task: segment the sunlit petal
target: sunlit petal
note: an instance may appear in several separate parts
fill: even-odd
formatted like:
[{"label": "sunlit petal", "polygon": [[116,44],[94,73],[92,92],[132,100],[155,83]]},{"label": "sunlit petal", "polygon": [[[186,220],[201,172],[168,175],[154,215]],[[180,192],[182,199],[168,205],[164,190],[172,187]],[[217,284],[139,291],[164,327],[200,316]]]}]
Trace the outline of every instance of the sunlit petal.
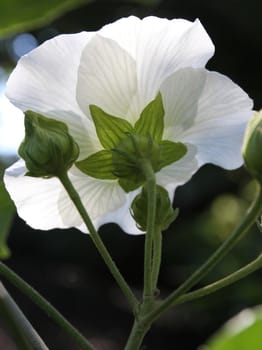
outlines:
[{"label": "sunlit petal", "polygon": [[169,193],[171,201],[173,198],[174,192],[177,187],[178,186],[183,184],[189,180],[195,172],[199,169],[199,165],[196,157],[197,153],[197,150],[195,146],[190,144],[186,144],[187,148],[187,152],[185,156],[176,162],[170,165],[163,168],[160,172],[156,174],[157,183],[167,189]]},{"label": "sunlit petal", "polygon": [[[80,148],[80,158],[84,159],[103,148],[97,136],[97,131],[89,112],[90,103],[96,105],[98,110],[103,110],[105,115],[126,119],[131,130],[143,110],[160,92],[165,112],[163,130],[163,140],[184,143],[187,147],[186,156],[156,172],[157,183],[167,189],[171,200],[177,186],[185,184],[204,163],[212,163],[232,170],[242,164],[240,152],[245,125],[252,114],[252,102],[246,94],[228,78],[217,73],[209,72],[204,68],[209,58],[213,55],[214,47],[211,40],[199,21],[192,22],[178,19],[172,20],[149,17],[141,19],[132,16],[115,22],[104,27],[96,33],[84,33],[60,36],[45,43],[21,59],[8,81],[7,96],[15,105],[24,111],[30,109],[51,118],[57,119],[65,122]],[[5,176],[5,183],[18,209],[18,213],[31,227],[43,229],[74,227],[86,233],[86,226],[57,178],[43,179],[26,176],[24,162],[20,161],[7,170]],[[69,176],[90,216],[97,228],[106,223],[111,222],[117,223],[125,231],[131,234],[140,234],[130,213],[130,205],[140,189],[126,193],[117,180],[108,180],[88,176],[73,166],[69,172]]]},{"label": "sunlit petal", "polygon": [[215,72],[210,72],[204,69],[198,69],[186,68],[177,72],[171,77],[164,82],[161,88],[166,113],[164,137],[173,140],[177,140],[194,144],[197,148],[197,153],[196,157],[200,166],[206,163],[212,163],[223,167],[227,169],[233,169],[239,167],[243,162],[241,154],[241,148],[244,132],[246,125],[252,114],[252,101],[242,89],[225,76]]},{"label": "sunlit petal", "polygon": [[14,105],[24,111],[28,110],[32,110],[48,117],[57,119],[67,123],[71,134],[79,144],[81,150],[80,157],[86,152],[89,154],[99,149],[100,146],[96,136],[93,124],[84,116],[77,103],[76,98],[76,91],[77,71],[82,50],[93,34],[83,33],[71,35],[62,35],[46,42],[42,45],[28,54],[22,57],[17,66],[11,75],[7,83],[6,95]]},{"label": "sunlit petal", "polygon": [[192,22],[181,19],[168,20],[155,17],[149,17],[139,20],[134,17],[129,17],[120,20],[110,25],[106,26],[101,30],[101,34],[116,41],[122,47],[135,59],[137,66],[138,94],[141,108],[148,104],[156,95],[162,82],[173,73],[180,68],[189,66],[192,67],[204,67],[208,60],[214,54],[214,47],[211,40],[204,29],[199,20]]},{"label": "sunlit petal", "polygon": [[[36,229],[48,230],[54,228],[59,228],[76,227],[80,229],[85,233],[87,229],[83,223],[82,219],[76,210],[74,205],[68,196],[60,182],[57,178],[45,179],[25,176],[27,170],[22,159],[8,169],[5,173],[4,181],[9,192],[17,207],[18,213],[30,226]],[[116,222],[123,226],[120,219],[120,212],[125,212],[126,202],[126,195],[120,186],[114,181],[100,181],[86,176],[74,168],[70,171],[69,176],[74,186],[78,192],[88,212],[96,227],[108,222]],[[117,221],[113,220],[116,215]]]},{"label": "sunlit petal", "polygon": [[109,114],[120,117],[130,119],[129,115],[135,119],[137,108],[132,109],[137,91],[136,64],[134,59],[122,48],[113,40],[104,38],[96,34],[82,52],[78,73],[77,94],[78,102],[85,114],[89,116],[89,105],[97,105]]}]

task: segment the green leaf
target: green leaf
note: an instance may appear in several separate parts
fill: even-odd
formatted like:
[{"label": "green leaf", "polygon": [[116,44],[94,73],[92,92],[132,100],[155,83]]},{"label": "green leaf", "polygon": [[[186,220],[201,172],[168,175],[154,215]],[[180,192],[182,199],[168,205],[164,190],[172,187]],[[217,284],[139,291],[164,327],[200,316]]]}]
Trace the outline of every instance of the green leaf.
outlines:
[{"label": "green leaf", "polygon": [[29,30],[43,26],[48,23],[67,12],[83,4],[91,2],[93,0],[46,0],[42,1],[30,0],[0,0],[0,36],[5,36]]},{"label": "green leaf", "polygon": [[1,180],[0,182],[0,259],[7,259],[10,255],[10,251],[7,245],[8,233],[9,235],[10,228],[15,215],[15,208],[13,203],[10,198],[8,193],[5,188]]},{"label": "green leaf", "polygon": [[94,105],[90,105],[90,110],[96,129],[97,135],[103,147],[108,150],[112,149],[117,146],[122,139],[126,137],[126,133],[130,132],[134,129],[126,120],[110,115],[105,112],[100,108]]},{"label": "green leaf", "polygon": [[92,177],[100,179],[113,179],[111,180],[118,178],[113,174],[114,168],[112,162],[112,154],[110,151],[106,150],[102,150],[81,161],[75,163],[76,166],[84,173]]},{"label": "green leaf", "polygon": [[187,152],[187,148],[183,143],[179,142],[176,143],[171,141],[170,141],[165,140],[160,142],[161,156],[161,168],[162,168],[175,162],[182,158],[186,153]]},{"label": "green leaf", "polygon": [[261,350],[261,346],[262,342],[261,340],[262,328],[262,312],[261,307],[253,309],[245,309],[238,315],[229,321],[218,333],[214,335],[208,343],[204,347],[204,349],[209,350]]},{"label": "green leaf", "polygon": [[160,93],[158,93],[157,97],[146,106],[142,112],[139,119],[135,124],[135,133],[144,136],[150,134],[154,141],[159,142],[161,141],[163,135],[164,125],[164,114],[165,114],[163,106],[162,97]]}]

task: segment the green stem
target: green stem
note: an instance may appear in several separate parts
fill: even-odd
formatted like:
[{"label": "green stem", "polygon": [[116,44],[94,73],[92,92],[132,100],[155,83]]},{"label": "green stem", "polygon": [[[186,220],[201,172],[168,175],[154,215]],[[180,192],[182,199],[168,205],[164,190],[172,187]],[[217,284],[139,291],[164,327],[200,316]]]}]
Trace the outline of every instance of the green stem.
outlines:
[{"label": "green stem", "polygon": [[0,263],[0,274],[4,276],[5,278],[19,289],[26,295],[39,307],[50,317],[63,329],[80,345],[83,350],[94,350],[94,348],[79,331],[64,318],[62,314],[58,311],[43,297],[33,288],[19,276],[8,267],[1,262]]},{"label": "green stem", "polygon": [[178,298],[189,290],[201,280],[205,277],[208,272],[233,248],[239,240],[243,238],[257,218],[261,214],[262,208],[262,193],[261,186],[259,186],[259,192],[253,203],[240,223],[228,238],[224,242],[207,261],[186,280],[183,284],[161,303],[151,312],[146,316],[146,321],[149,325],[162,314],[174,305]]},{"label": "green stem", "polygon": [[26,319],[22,312],[10,296],[0,281],[0,313],[2,316],[9,329],[18,348],[22,350],[32,350],[30,344],[27,339],[30,338],[25,335],[29,333],[28,330],[32,327]]},{"label": "green stem", "polygon": [[155,232],[155,226],[156,204],[156,184],[155,175],[150,162],[146,159],[142,159],[140,165],[146,180],[147,196],[147,230],[145,238],[144,266],[144,283],[143,298],[143,302],[145,309],[149,308],[153,301],[154,292],[153,288],[152,279],[152,261],[153,243]]},{"label": "green stem", "polygon": [[59,179],[67,192],[70,198],[74,204],[82,218],[90,234],[92,240],[104,261],[116,281],[129,302],[135,315],[137,314],[138,304],[137,300],[129,286],[126,282],[110,255],[108,251],[97,232],[90,218],[83,205],[79,195],[73,186],[67,174],[67,172],[59,177]]},{"label": "green stem", "polygon": [[[161,254],[157,249],[161,249],[161,239],[159,242],[159,237],[155,237],[156,233],[158,233],[155,226],[156,208],[156,184],[155,175],[150,162],[146,159],[141,159],[140,164],[142,170],[146,180],[147,202],[147,230],[145,238],[144,265],[144,278],[143,301],[137,317],[134,322],[133,326],[126,345],[125,350],[139,350],[145,335],[152,324],[145,324],[142,319],[154,306],[154,291],[159,269],[158,265]],[[152,262],[155,257],[156,263]]]},{"label": "green stem", "polygon": [[125,350],[139,350],[142,344],[142,342],[149,328],[147,325],[136,320],[135,320],[130,334],[126,345],[124,349]]},{"label": "green stem", "polygon": [[227,286],[232,284],[237,281],[243,278],[257,270],[262,267],[262,254],[260,254],[257,258],[242,268],[231,274],[211,284],[199,289],[179,297],[173,305],[180,304],[200,298],[215,292]]},{"label": "green stem", "polygon": [[0,281],[0,306],[1,314],[4,315],[4,318],[7,322],[17,344],[18,348],[22,350],[25,349],[44,350],[48,350],[47,346],[45,345],[43,341],[18,306]]},{"label": "green stem", "polygon": [[153,258],[152,277],[152,283],[153,289],[155,292],[157,288],[158,278],[160,270],[161,261],[162,253],[162,234],[161,229],[160,227],[156,227],[155,232],[153,243]]}]

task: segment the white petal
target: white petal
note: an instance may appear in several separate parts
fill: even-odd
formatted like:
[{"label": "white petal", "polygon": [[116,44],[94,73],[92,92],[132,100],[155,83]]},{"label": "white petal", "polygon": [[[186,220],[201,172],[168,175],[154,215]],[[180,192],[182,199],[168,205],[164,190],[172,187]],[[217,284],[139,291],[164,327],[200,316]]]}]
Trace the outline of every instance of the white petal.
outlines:
[{"label": "white petal", "polygon": [[[91,218],[94,222],[95,226],[98,227],[105,223],[110,222],[116,222],[114,219],[114,212],[119,209],[126,205],[126,194],[116,181],[112,180],[98,180],[94,178],[84,175],[81,171],[74,167],[70,171],[69,176],[75,188],[79,194],[82,201],[87,211]],[[60,201],[61,206],[62,201]]]},{"label": "white petal", "polygon": [[197,150],[195,146],[190,144],[186,144],[187,148],[187,152],[185,156],[176,162],[166,167],[162,168],[160,172],[156,174],[157,183],[165,188],[169,193],[171,202],[173,199],[174,192],[178,185],[182,185],[188,181],[189,181],[193,174],[198,170],[200,166],[197,161],[196,156]]},{"label": "white petal", "polygon": [[110,213],[106,216],[95,222],[99,226],[103,225],[103,224],[112,222],[118,224],[122,229],[125,232],[132,235],[144,234],[144,232],[140,231],[137,227],[135,222],[131,215],[130,209],[131,205],[132,202],[135,197],[140,191],[142,189],[138,189],[138,190],[132,192],[128,194],[126,194],[126,199],[125,204],[114,212]]},{"label": "white petal", "polygon": [[204,69],[198,69],[186,68],[177,72],[163,83],[161,90],[163,97],[166,114],[165,119],[166,126],[164,138],[186,142],[193,144],[197,147],[197,157],[199,165],[207,163],[212,163],[223,167],[227,169],[233,169],[239,167],[243,162],[241,154],[241,147],[245,128],[248,121],[252,114],[252,102],[245,92],[241,89],[228,78],[215,72],[209,72]]},{"label": "white petal", "polygon": [[[98,180],[88,177],[88,182],[86,177],[76,168],[72,168],[71,171],[70,178],[79,194],[84,205],[93,221],[95,227],[99,227],[107,223],[116,223],[122,228],[124,232],[131,234],[139,234],[144,233],[137,229],[136,225],[130,213],[130,207],[133,200],[140,190],[137,190],[127,194],[126,194],[116,181],[108,180]],[[77,227],[84,232],[86,230],[83,224]]]},{"label": "white petal", "polygon": [[[88,232],[81,218],[58,179],[54,178],[48,179],[35,178],[24,175],[27,171],[25,167],[24,162],[21,160],[6,170],[4,178],[5,184],[9,192],[17,207],[19,216],[25,220],[30,226],[36,229],[47,230],[55,228],[64,228],[75,227],[84,232]],[[107,222],[120,222],[122,227],[135,232],[138,232],[131,220],[122,223],[125,216],[128,218],[128,201],[127,196],[120,186],[114,181],[102,181],[91,178],[83,174],[75,168],[72,168],[69,175],[74,186],[78,192],[96,228]],[[120,219],[120,212],[122,216]]]},{"label": "white petal", "polygon": [[58,179],[54,178],[48,179],[43,179],[24,176],[27,171],[25,167],[24,163],[21,159],[5,171],[4,181],[7,189],[17,208],[18,215],[26,221],[28,225],[36,229],[47,230],[55,228],[64,228],[66,227],[60,214],[57,204],[63,189]]},{"label": "white petal", "polygon": [[129,53],[134,60],[136,60],[137,38],[141,29],[141,19],[134,16],[131,16],[127,18],[122,18],[114,22],[104,26],[98,33],[105,38],[109,38],[113,40],[119,44],[125,51]]},{"label": "white petal", "polygon": [[77,70],[79,65],[81,53],[84,47],[92,35],[91,33],[81,32],[83,33],[68,35],[61,35],[47,41],[34,50],[20,59],[15,69],[8,80],[6,94],[13,104],[24,111],[30,109],[44,114],[49,111],[56,110],[72,111],[81,113],[76,101],[75,96],[77,76]]},{"label": "white petal", "polygon": [[134,59],[122,48],[113,40],[96,35],[86,46],[82,53],[80,66],[78,71],[77,98],[79,104],[85,114],[89,116],[89,105],[93,104],[98,106],[111,115],[126,118],[131,114],[136,117],[136,112],[133,111],[133,100],[137,91],[136,66]]},{"label": "white petal", "polygon": [[160,86],[165,79],[180,68],[189,66],[192,67],[203,67],[214,52],[214,47],[209,37],[198,19],[194,23],[180,19],[168,20],[155,17],[148,17],[141,20],[134,17],[128,17],[120,20],[112,24],[106,26],[99,32],[103,35],[114,40],[122,47],[131,54],[137,64],[138,88],[138,93],[140,100],[140,110],[153,99],[159,90]]},{"label": "white petal", "polygon": [[79,144],[82,153],[92,153],[100,147],[92,124],[82,113],[76,101],[76,91],[77,71],[82,50],[92,35],[92,33],[84,33],[69,35],[61,35],[46,42],[20,59],[16,67],[10,77],[7,83],[6,95],[13,104],[24,111],[31,110],[38,112],[47,116],[67,123],[70,132]]}]

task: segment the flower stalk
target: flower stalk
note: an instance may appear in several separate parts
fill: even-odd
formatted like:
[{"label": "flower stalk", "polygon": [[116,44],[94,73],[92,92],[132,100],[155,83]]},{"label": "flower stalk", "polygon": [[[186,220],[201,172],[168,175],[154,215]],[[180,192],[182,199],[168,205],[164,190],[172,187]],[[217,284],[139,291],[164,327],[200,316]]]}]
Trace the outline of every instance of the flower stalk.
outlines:
[{"label": "flower stalk", "polygon": [[151,163],[146,159],[141,159],[141,168],[146,179],[147,189],[147,230],[145,238],[144,264],[144,279],[143,300],[143,304],[146,310],[149,309],[153,302],[154,290],[152,278],[152,269],[153,263],[152,261],[153,245],[155,233],[155,227],[156,205],[156,184],[155,175]]},{"label": "flower stalk", "polygon": [[157,293],[157,286],[160,269],[162,254],[162,233],[160,228],[156,226],[155,231],[154,239],[153,244],[153,256],[152,275],[152,286],[155,296]]},{"label": "flower stalk", "polygon": [[145,336],[152,324],[143,322],[143,318],[154,308],[155,296],[155,291],[157,283],[160,266],[162,246],[161,243],[162,238],[161,235],[161,228],[156,223],[157,192],[155,174],[150,160],[141,157],[140,162],[140,166],[143,174],[146,180],[146,189],[147,197],[146,230],[144,254],[144,277],[143,300],[138,316],[135,320],[125,348],[125,350],[132,350],[139,349]]},{"label": "flower stalk", "polygon": [[83,220],[90,234],[91,239],[96,247],[105,263],[119,286],[123,293],[126,297],[130,304],[134,315],[137,315],[138,304],[137,300],[132,291],[126,282],[110,255],[108,251],[95,228],[86,210],[83,205],[78,193],[73,186],[66,172],[58,177],[66,191],[77,209]]}]

